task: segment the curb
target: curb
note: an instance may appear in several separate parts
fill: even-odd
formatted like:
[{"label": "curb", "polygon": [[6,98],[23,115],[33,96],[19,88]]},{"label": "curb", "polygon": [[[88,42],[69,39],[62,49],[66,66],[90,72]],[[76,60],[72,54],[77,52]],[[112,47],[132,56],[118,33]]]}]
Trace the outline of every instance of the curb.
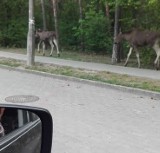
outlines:
[{"label": "curb", "polygon": [[22,68],[16,68],[4,65],[0,65],[0,68],[10,70],[26,73],[48,77],[62,80],[69,81],[77,82],[79,83],[86,84],[98,87],[109,89],[120,90],[118,91],[126,92],[138,95],[143,96],[151,97],[151,99],[160,99],[160,93],[158,92],[157,92],[146,90],[135,88],[127,87],[119,85],[117,85],[106,83],[95,81],[83,79],[78,78],[69,76],[60,75],[52,74],[44,72],[37,71],[33,70],[29,70]]}]

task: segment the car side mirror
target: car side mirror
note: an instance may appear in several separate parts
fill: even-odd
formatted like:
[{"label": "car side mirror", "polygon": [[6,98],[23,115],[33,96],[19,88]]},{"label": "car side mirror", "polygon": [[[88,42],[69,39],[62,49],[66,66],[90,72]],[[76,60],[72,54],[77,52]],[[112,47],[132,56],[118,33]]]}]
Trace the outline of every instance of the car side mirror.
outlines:
[{"label": "car side mirror", "polygon": [[7,104],[0,104],[0,152],[3,153],[15,152],[16,153],[51,153],[53,125],[52,118],[52,117],[48,110],[41,108],[32,107],[28,106],[13,105]]}]

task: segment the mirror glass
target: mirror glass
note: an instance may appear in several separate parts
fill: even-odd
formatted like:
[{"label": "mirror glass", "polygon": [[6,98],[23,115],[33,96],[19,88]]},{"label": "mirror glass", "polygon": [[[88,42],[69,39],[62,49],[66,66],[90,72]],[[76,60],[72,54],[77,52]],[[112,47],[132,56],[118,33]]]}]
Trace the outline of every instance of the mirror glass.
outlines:
[{"label": "mirror glass", "polygon": [[41,121],[39,117],[35,114],[27,110],[24,110],[12,108],[0,108],[0,152],[3,153],[15,152],[16,153],[40,153],[41,148],[41,140],[42,130]]}]

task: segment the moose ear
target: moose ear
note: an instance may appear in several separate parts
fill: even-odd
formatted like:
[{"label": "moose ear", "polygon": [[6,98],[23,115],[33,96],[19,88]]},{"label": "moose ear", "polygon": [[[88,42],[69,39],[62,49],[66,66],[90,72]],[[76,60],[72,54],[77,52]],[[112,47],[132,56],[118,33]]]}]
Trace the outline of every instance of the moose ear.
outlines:
[{"label": "moose ear", "polygon": [[42,28],[41,30],[40,28],[36,31],[41,32],[42,32]]}]

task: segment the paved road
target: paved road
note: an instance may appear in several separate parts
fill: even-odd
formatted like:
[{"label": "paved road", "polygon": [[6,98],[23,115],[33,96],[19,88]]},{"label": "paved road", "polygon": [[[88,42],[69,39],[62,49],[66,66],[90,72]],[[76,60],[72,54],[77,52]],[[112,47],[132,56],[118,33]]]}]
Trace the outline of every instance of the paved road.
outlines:
[{"label": "paved road", "polygon": [[[84,62],[76,61],[66,60],[50,57],[44,57],[36,56],[35,59],[36,62],[49,63],[51,63],[59,65],[69,66],[77,68],[82,68],[91,70],[106,71],[113,72],[121,74],[125,74],[133,76],[144,77],[155,79],[160,79],[160,71],[144,69],[132,68],[127,67],[119,66],[104,64],[94,63]],[[0,57],[7,57],[17,59],[25,60],[27,59],[26,55],[11,53],[6,52],[2,51],[0,51]]]},{"label": "paved road", "polygon": [[26,103],[26,105],[33,106],[38,106],[46,108],[50,111],[53,117],[54,123],[53,153],[159,153],[160,147],[160,100],[152,98],[110,89],[84,84],[47,77],[32,74],[28,74],[24,72],[18,72],[10,70],[0,69],[0,93],[1,103],[6,103],[5,98],[9,96],[18,95],[30,95],[30,94],[38,96],[41,100],[31,103]]}]

